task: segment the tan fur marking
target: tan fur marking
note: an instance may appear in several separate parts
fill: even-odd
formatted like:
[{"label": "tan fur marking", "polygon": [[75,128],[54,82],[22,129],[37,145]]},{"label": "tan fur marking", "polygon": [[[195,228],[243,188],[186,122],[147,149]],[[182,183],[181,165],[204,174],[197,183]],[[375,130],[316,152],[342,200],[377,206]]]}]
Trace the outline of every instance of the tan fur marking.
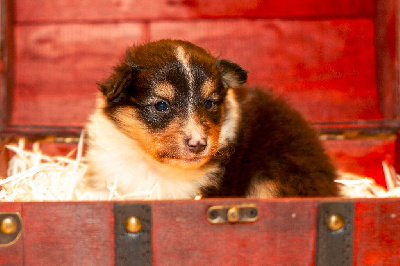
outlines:
[{"label": "tan fur marking", "polygon": [[238,82],[238,78],[237,74],[228,72],[223,75],[223,81],[225,85],[226,86],[231,88],[235,88],[240,86],[241,84],[242,83]]},{"label": "tan fur marking", "polygon": [[226,146],[230,141],[235,141],[241,117],[240,108],[239,104],[236,99],[236,96],[233,89],[229,89],[226,96],[225,101],[225,113],[224,117],[225,117],[224,121],[222,125],[221,132],[219,139],[219,147],[222,148]]},{"label": "tan fur marking", "polygon": [[274,198],[279,196],[278,188],[276,183],[270,180],[266,180],[262,181],[256,181],[251,184],[249,191],[246,196],[246,197],[253,198]]},{"label": "tan fur marking", "polygon": [[193,169],[198,168],[204,165],[218,149],[218,145],[219,127],[215,127],[209,132],[208,141],[208,147],[205,152],[199,154],[195,154],[188,149],[185,141],[189,134],[195,134],[191,137],[206,137],[206,136],[197,118],[189,119],[185,126],[181,121],[177,119],[173,120],[165,129],[159,132],[150,132],[138,117],[134,108],[128,107],[121,107],[114,115],[118,122],[118,125],[130,138],[135,139],[142,149],[154,159],[160,162],[176,167],[187,169]]},{"label": "tan fur marking", "polygon": [[206,79],[201,88],[201,93],[203,97],[204,98],[208,98],[214,92],[216,88],[215,83],[210,79]]},{"label": "tan fur marking", "polygon": [[160,97],[171,101],[174,99],[175,95],[175,89],[173,85],[167,82],[162,82],[164,83],[159,83],[155,85],[154,91],[156,95]]}]

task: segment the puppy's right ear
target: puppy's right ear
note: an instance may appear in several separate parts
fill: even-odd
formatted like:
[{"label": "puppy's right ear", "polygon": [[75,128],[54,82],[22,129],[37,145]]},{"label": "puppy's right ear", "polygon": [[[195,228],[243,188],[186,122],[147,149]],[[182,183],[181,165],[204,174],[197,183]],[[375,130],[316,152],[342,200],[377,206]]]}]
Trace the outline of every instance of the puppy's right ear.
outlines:
[{"label": "puppy's right ear", "polygon": [[112,100],[116,98],[124,89],[127,85],[140,71],[140,67],[132,63],[131,57],[128,50],[126,58],[122,63],[114,68],[114,73],[103,83],[97,83],[100,87],[100,91],[106,96],[108,100]]},{"label": "puppy's right ear", "polygon": [[217,68],[219,69],[222,79],[223,84],[225,88],[235,88],[240,86],[246,82],[247,80],[247,71],[237,64],[227,60],[218,60],[217,63]]}]

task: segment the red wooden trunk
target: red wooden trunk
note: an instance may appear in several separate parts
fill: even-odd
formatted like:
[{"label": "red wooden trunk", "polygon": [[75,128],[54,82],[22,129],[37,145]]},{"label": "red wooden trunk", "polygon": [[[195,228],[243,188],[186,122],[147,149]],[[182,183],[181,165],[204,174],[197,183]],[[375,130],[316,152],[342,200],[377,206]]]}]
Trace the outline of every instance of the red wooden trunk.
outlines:
[{"label": "red wooden trunk", "polygon": [[[379,184],[385,184],[381,163],[386,159],[400,170],[399,143],[397,137],[400,116],[399,91],[399,0],[325,0],[237,1],[163,0],[81,1],[59,0],[47,1],[1,0],[0,146],[0,176],[5,176],[4,171],[7,158],[3,145],[10,139],[21,137],[69,140],[78,136],[95,104],[96,82],[105,78],[129,45],[164,38],[178,38],[192,41],[208,49],[215,55],[235,61],[249,71],[249,85],[269,87],[298,109],[320,132],[326,148],[339,169],[375,178]],[[22,218],[22,234],[14,244],[0,248],[0,265],[10,265],[124,265],[130,257],[140,264],[151,261],[154,265],[203,265],[212,264],[235,265],[341,265],[400,264],[400,202],[394,199],[350,200],[287,199],[269,200],[222,199],[218,200],[141,202],[117,203],[113,202],[13,203],[0,203],[0,220],[11,213],[19,213]],[[207,220],[207,208],[216,205],[239,205],[253,203],[258,207],[258,220],[252,223],[210,224]],[[326,229],[325,217],[344,210],[345,228],[334,233]],[[137,235],[124,232],[124,215],[141,217],[143,228]],[[66,143],[42,142],[43,152],[67,154],[70,146]],[[0,234],[0,242],[10,237]],[[340,250],[347,256],[336,256]]]},{"label": "red wooden trunk", "polygon": [[[127,45],[165,38],[179,38],[188,40],[205,47],[216,55],[236,61],[249,71],[249,84],[254,86],[269,87],[285,98],[325,135],[327,151],[341,170],[353,172],[375,178],[379,184],[385,185],[381,162],[387,160],[398,165],[395,146],[399,124],[398,65],[398,0],[334,0],[268,1],[252,0],[240,4],[232,0],[216,1],[134,1],[128,0],[112,2],[108,1],[44,1],[3,0],[2,15],[3,74],[0,92],[0,133],[3,138],[21,136],[41,137],[52,135],[64,137],[77,136],[95,105],[96,82],[105,78],[122,55]],[[51,152],[56,151],[65,147],[53,145]]]},{"label": "red wooden trunk", "polygon": [[[400,209],[397,199],[343,200],[332,201],[313,199],[247,200],[233,199],[227,200],[177,201],[132,202],[118,203],[109,202],[89,203],[0,203],[2,211],[21,213],[23,226],[21,236],[12,246],[0,247],[0,265],[146,265],[150,264],[159,265],[348,265],[398,265],[400,261],[400,241],[398,237],[400,230]],[[206,218],[208,208],[218,205],[239,206],[250,203],[254,204],[259,212],[257,221],[248,223],[211,224]],[[337,231],[330,231],[321,216],[324,212],[327,217],[341,212],[330,211],[331,206],[338,207],[347,206],[350,211],[343,214],[344,227]],[[142,220],[142,229],[137,234],[125,231],[124,220],[131,216],[135,216]],[[342,246],[331,246],[335,243],[332,237],[342,242]],[[335,251],[340,252],[341,256],[332,256]]]}]

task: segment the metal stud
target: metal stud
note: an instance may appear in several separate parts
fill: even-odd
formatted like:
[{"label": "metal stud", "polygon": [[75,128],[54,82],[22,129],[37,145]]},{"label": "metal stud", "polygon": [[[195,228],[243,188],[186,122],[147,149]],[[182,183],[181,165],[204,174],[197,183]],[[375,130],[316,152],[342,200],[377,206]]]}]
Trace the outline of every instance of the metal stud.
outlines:
[{"label": "metal stud", "polygon": [[12,217],[6,217],[1,221],[0,228],[1,233],[5,234],[6,235],[10,235],[15,233],[18,229],[18,225],[16,220]]},{"label": "metal stud", "polygon": [[235,206],[231,207],[230,207],[227,212],[227,219],[230,223],[234,223],[239,221],[240,220],[240,216],[238,208]]},{"label": "metal stud", "polygon": [[127,232],[135,234],[140,232],[142,228],[142,226],[141,221],[136,217],[132,216],[126,219],[125,227]]},{"label": "metal stud", "polygon": [[333,214],[329,216],[327,223],[328,226],[331,231],[337,231],[341,230],[344,226],[345,223],[343,217],[337,214]]}]

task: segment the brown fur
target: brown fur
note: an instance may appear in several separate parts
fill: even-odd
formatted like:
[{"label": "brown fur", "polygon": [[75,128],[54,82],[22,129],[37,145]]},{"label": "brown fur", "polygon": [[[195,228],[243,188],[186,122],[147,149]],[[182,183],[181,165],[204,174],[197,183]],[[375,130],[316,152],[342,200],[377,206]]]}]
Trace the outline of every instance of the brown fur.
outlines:
[{"label": "brown fur", "polygon": [[[103,95],[100,99],[99,109],[89,125],[91,140],[89,153],[95,179],[109,181],[109,173],[113,171],[125,185],[119,189],[129,191],[140,191],[142,187],[151,188],[160,184],[161,198],[190,198],[200,194],[206,197],[235,197],[332,196],[338,195],[335,183],[335,169],[314,132],[301,116],[283,101],[267,92],[241,87],[247,78],[247,72],[238,65],[226,60],[218,60],[203,49],[188,42],[164,40],[128,49],[126,58],[116,67],[113,75],[100,85]],[[104,135],[95,132],[103,127],[108,136],[117,135],[126,145],[108,145],[110,141]]]}]

